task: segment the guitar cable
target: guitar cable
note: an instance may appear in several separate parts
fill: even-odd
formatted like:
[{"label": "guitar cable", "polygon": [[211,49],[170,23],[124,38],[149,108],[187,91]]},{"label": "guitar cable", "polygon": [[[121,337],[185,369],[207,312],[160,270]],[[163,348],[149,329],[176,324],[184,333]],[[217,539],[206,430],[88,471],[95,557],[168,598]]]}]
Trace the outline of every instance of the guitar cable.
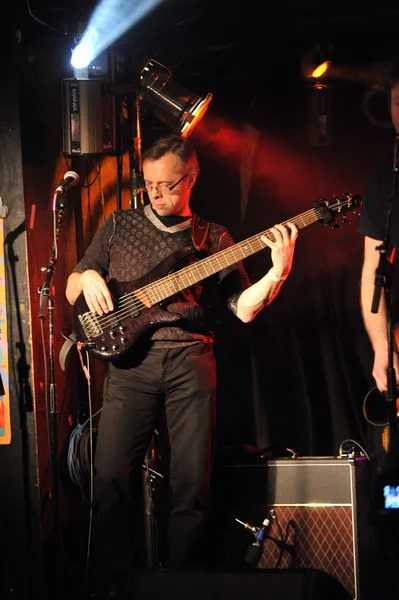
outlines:
[{"label": "guitar cable", "polygon": [[[81,424],[79,416],[77,425],[70,435],[67,457],[67,466],[69,475],[72,482],[80,491],[83,500],[88,501],[90,500],[87,490],[87,481],[89,481],[93,469],[92,458],[94,455],[94,450],[96,431],[93,427],[93,419],[101,412],[101,408],[92,416],[92,404],[90,380],[89,356],[86,351],[86,357],[87,367],[84,365],[76,333],[70,329],[64,328],[59,331],[65,340],[59,354],[59,360],[61,368],[65,371],[67,357],[73,345],[77,347],[84,373],[88,382],[88,397],[89,417]],[[90,424],[89,428],[86,426]]]},{"label": "guitar cable", "polygon": [[[93,416],[92,409],[91,380],[90,369],[90,359],[89,352],[85,350],[86,364],[84,362],[81,350],[78,345],[78,351],[82,367],[86,377],[88,386],[88,405],[89,413],[88,417],[83,424],[78,423],[76,427],[72,432],[70,437],[67,462],[69,474],[72,481],[79,489],[84,500],[88,501],[89,505],[89,524],[87,538],[86,564],[85,573],[85,589],[89,591],[89,581],[93,514],[94,486],[94,448],[95,442],[94,438],[96,431],[93,426],[93,419],[102,411],[101,407]],[[89,489],[87,494],[85,483],[89,482]]]},{"label": "guitar cable", "polygon": [[360,443],[353,439],[349,438],[342,441],[339,447],[338,459],[339,458],[347,457],[352,459],[355,455],[355,451],[352,445],[347,449],[346,454],[344,448],[347,443],[353,444],[358,447],[363,454],[369,462],[371,462],[371,458],[365,449]]},{"label": "guitar cable", "polygon": [[[75,332],[69,329],[67,336],[64,329],[60,331],[65,340],[59,356],[61,368],[65,371],[67,357],[72,347],[76,346],[83,371],[87,379],[88,399],[88,418],[81,424],[78,411],[78,423],[70,435],[66,460],[68,473],[71,481],[80,492],[83,501],[89,504],[89,523],[87,537],[87,544],[85,574],[85,588],[89,591],[89,581],[93,514],[94,486],[94,459],[96,436],[97,431],[93,425],[94,418],[101,412],[102,407],[93,415],[92,408],[91,378],[90,369],[90,356],[88,351],[79,343]],[[83,357],[83,351],[85,355],[85,361]]]},{"label": "guitar cable", "polygon": [[[281,563],[284,553],[288,553],[290,557],[291,561],[291,568],[294,568],[297,551],[297,524],[292,518],[287,522],[284,536],[279,522],[277,514],[275,516],[277,526],[279,530],[280,536],[280,540],[278,540],[271,538],[276,545],[280,549],[279,554],[275,564],[272,568],[276,570],[280,568]],[[289,534],[292,529],[293,541],[288,543]]]}]

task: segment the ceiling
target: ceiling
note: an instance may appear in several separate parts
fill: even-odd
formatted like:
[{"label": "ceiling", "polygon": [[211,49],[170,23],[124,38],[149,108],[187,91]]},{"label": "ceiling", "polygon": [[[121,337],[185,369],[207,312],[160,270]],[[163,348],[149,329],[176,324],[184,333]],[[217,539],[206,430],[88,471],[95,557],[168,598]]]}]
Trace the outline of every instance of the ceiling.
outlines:
[{"label": "ceiling", "polygon": [[[188,82],[201,80],[203,87],[222,87],[230,82],[244,79],[254,81],[260,86],[265,82],[281,78],[286,80],[299,75],[299,67],[303,50],[311,51],[318,42],[331,50],[333,63],[342,66],[354,65],[362,68],[389,59],[398,53],[397,32],[399,28],[399,3],[395,0],[364,1],[358,0],[311,0],[275,2],[256,0],[165,0],[117,42],[135,66],[151,57],[170,67],[176,76]],[[3,8],[9,15],[1,20],[2,40],[19,40],[16,45],[29,48],[29,52],[41,51],[53,53],[67,52],[71,45],[72,34],[77,32],[79,23],[86,23],[96,4],[91,0],[15,0]],[[118,4],[135,3],[139,0],[115,0]]]},{"label": "ceiling", "polygon": [[[358,0],[310,0],[275,2],[256,0],[165,0],[124,37],[140,44],[142,49],[165,54],[176,60],[185,55],[191,55],[198,59],[200,54],[203,62],[214,59],[219,53],[235,51],[246,54],[248,50],[255,53],[271,46],[275,48],[279,57],[284,55],[284,48],[324,40],[333,41],[339,50],[345,53],[350,47],[353,57],[387,53],[395,49],[399,20],[399,5],[397,0],[383,0],[367,2]],[[58,36],[63,37],[61,32],[73,33],[79,21],[86,22],[96,3],[90,0],[15,0],[2,7],[2,13],[10,11],[9,19],[2,17],[2,26],[11,29],[20,28],[25,39],[34,44],[54,43]],[[115,0],[121,4],[136,4],[139,0]]]}]

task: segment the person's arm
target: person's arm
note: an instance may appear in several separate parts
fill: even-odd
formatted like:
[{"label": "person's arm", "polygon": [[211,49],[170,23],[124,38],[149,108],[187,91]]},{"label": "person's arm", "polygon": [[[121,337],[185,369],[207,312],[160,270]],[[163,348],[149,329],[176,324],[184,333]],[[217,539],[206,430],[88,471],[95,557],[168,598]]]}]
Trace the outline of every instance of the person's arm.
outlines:
[{"label": "person's arm", "polygon": [[[374,294],[376,269],[378,268],[380,254],[376,249],[382,242],[366,236],[364,244],[364,256],[361,277],[360,295],[362,316],[365,327],[374,351],[374,362],[372,374],[378,388],[382,392],[387,391],[388,346],[388,336],[386,302],[383,288],[381,291],[378,312],[376,313],[371,312]],[[398,384],[399,372],[399,363],[396,351],[394,354],[394,366]]]},{"label": "person's arm", "polygon": [[111,295],[104,279],[97,271],[90,269],[81,273],[75,272],[70,275],[67,282],[66,293],[67,300],[73,305],[80,294],[83,293],[87,304],[90,311],[96,312],[100,315],[114,309]]},{"label": "person's arm", "polygon": [[281,288],[282,284],[288,276],[291,270],[293,261],[295,245],[298,234],[298,230],[295,224],[289,222],[285,225],[277,225],[271,229],[275,239],[274,242],[263,235],[262,240],[270,247],[273,266],[261,279],[242,292],[238,298],[236,314],[239,319],[245,323],[250,322],[261,309],[266,305],[271,303],[277,296]]},{"label": "person's arm", "polygon": [[78,264],[68,278],[65,292],[68,302],[73,305],[82,292],[90,311],[96,312],[100,315],[114,309],[112,299],[105,280],[108,273],[109,263],[109,245],[115,230],[115,223],[114,216],[110,215],[97,231],[83,258]]}]

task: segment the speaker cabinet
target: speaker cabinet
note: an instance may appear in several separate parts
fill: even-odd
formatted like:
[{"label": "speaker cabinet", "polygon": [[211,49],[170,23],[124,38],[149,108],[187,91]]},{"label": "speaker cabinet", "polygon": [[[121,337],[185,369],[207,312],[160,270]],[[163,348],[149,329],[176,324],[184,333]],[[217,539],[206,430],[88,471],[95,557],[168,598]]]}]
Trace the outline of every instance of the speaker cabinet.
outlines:
[{"label": "speaker cabinet", "polygon": [[214,538],[212,546],[222,552],[216,560],[226,568],[239,569],[245,568],[252,544],[257,540],[245,524],[259,528],[271,509],[275,513],[256,566],[261,569],[313,568],[328,573],[341,583],[353,599],[365,600],[370,597],[370,582],[368,578],[372,564],[373,536],[369,521],[370,499],[369,466],[366,458],[312,458],[287,458],[272,460],[260,465],[235,465],[222,468],[219,508],[212,516],[211,529],[218,532],[218,541]]}]

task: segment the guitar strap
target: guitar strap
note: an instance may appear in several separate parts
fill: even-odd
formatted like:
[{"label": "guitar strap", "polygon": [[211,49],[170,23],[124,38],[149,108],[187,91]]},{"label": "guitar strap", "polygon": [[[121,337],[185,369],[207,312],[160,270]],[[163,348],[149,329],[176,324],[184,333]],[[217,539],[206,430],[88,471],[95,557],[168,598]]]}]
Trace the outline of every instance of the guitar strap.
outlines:
[{"label": "guitar strap", "polygon": [[206,241],[209,231],[210,223],[201,217],[193,213],[191,227],[191,234],[192,242],[196,250],[198,251],[202,249]]}]

